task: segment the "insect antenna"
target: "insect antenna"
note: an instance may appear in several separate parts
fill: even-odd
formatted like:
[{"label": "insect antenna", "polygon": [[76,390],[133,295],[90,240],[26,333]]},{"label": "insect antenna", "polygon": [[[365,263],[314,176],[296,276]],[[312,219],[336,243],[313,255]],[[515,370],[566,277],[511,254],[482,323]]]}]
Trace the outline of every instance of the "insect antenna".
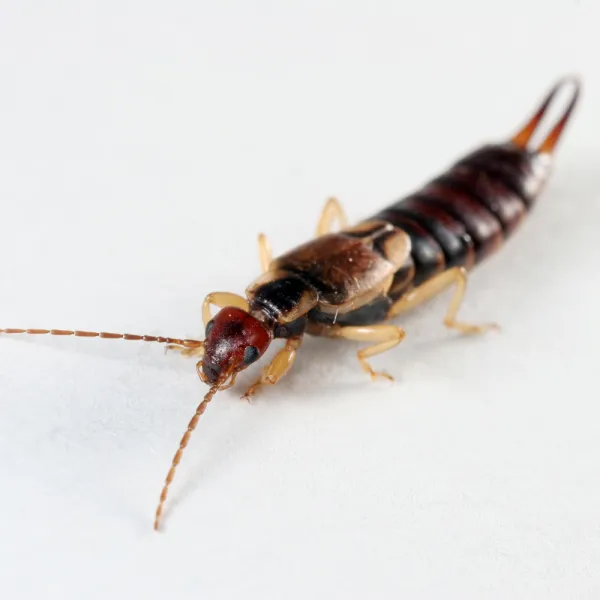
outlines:
[{"label": "insect antenna", "polygon": [[0,335],[7,334],[46,335],[83,337],[87,338],[120,339],[130,341],[138,341],[164,343],[170,346],[178,347],[184,349],[194,349],[202,347],[203,342],[198,340],[146,335],[141,335],[125,333],[94,332],[78,330],[46,329],[34,329],[30,328],[26,329],[7,328],[5,329],[0,329]]},{"label": "insect antenna", "polygon": [[156,510],[154,524],[154,529],[158,531],[160,520],[171,483],[173,481],[176,469],[180,462],[184,450],[188,444],[190,438],[197,425],[197,423],[215,394],[219,389],[218,383],[211,387],[200,404],[198,406],[194,415],[190,421],[186,430],[180,442],[179,447],[172,460],[172,463],[165,480],[160,496],[159,502]]},{"label": "insect antenna", "polygon": [[580,94],[581,86],[579,79],[575,76],[570,76],[562,79],[555,84],[546,97],[535,114],[516,135],[512,138],[512,142],[518,147],[525,148],[538,128],[543,118],[559,93],[563,89],[571,83],[574,89],[571,101],[566,108],[562,116],[538,148],[536,152],[545,153],[552,153],[561,136],[563,130],[567,123],[578,100]]}]

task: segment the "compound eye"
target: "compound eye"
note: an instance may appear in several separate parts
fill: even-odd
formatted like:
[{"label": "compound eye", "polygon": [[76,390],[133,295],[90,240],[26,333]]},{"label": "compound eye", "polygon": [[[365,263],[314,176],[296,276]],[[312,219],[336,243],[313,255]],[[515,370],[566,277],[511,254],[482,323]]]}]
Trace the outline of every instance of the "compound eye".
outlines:
[{"label": "compound eye", "polygon": [[245,364],[249,365],[256,361],[259,357],[260,354],[258,349],[253,346],[249,346],[245,348],[243,360]]},{"label": "compound eye", "polygon": [[207,323],[205,330],[205,337],[208,337],[214,325],[214,318]]}]

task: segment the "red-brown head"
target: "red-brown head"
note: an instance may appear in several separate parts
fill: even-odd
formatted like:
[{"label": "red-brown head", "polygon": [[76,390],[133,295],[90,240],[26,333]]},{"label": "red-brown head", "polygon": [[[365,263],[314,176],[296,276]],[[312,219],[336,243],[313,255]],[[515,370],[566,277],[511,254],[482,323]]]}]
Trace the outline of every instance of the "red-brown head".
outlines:
[{"label": "red-brown head", "polygon": [[227,377],[242,370],[260,358],[267,349],[272,338],[271,334],[264,324],[243,310],[235,307],[225,307],[217,313],[213,319],[207,324],[204,344],[205,352],[202,361],[202,375],[206,383],[224,382]]}]

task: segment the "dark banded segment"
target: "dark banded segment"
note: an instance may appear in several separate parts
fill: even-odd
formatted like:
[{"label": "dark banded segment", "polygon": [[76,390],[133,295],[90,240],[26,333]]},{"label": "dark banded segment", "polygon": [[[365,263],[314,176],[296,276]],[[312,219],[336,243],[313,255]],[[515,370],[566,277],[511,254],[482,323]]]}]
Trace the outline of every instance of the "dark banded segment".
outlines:
[{"label": "dark banded segment", "polygon": [[532,171],[532,158],[531,154],[510,144],[504,145],[487,145],[467,155],[456,163],[455,167],[467,167],[501,181],[514,192],[530,207],[535,199],[527,193],[525,182],[534,175]]},{"label": "dark banded segment", "polygon": [[[453,266],[460,266],[465,259],[468,251],[466,244],[443,222],[447,220],[439,214],[435,217],[422,213],[417,210],[409,210],[404,207],[402,201],[389,208],[388,211],[398,217],[401,217],[420,226],[436,243],[442,249],[444,268],[450,268]],[[443,211],[437,211],[443,215]]]},{"label": "dark banded segment", "polygon": [[426,281],[432,277],[444,271],[446,264],[444,253],[440,245],[433,236],[416,221],[390,209],[386,209],[375,216],[374,218],[384,220],[401,229],[407,233],[411,240],[411,254],[414,264],[415,269],[414,276],[414,284],[418,285]]},{"label": "dark banded segment", "polygon": [[471,267],[499,249],[507,237],[511,235],[523,219],[546,180],[550,165],[548,157],[517,147],[513,142],[485,146],[463,157],[446,172],[437,177],[416,193],[402,199],[377,214],[374,218],[385,220],[406,232],[411,237],[415,276],[414,285],[419,285],[444,270],[456,266]]},{"label": "dark banded segment", "polygon": [[446,174],[434,180],[434,183],[459,193],[464,193],[476,199],[496,216],[500,222],[506,236],[511,235],[527,214],[527,207],[522,198],[509,186],[499,178],[465,165],[456,167]]},{"label": "dark banded segment", "polygon": [[475,246],[472,238],[467,231],[465,225],[459,220],[437,205],[427,202],[419,196],[415,195],[404,199],[393,205],[389,209],[416,221],[434,237],[441,247],[444,253],[447,268],[458,266],[472,267],[475,261]]},{"label": "dark banded segment", "polygon": [[500,221],[482,204],[468,195],[461,192],[454,191],[439,185],[431,183],[418,195],[425,202],[438,206],[463,223],[467,231],[473,239],[475,247],[475,254],[477,263],[500,247],[504,238]]}]

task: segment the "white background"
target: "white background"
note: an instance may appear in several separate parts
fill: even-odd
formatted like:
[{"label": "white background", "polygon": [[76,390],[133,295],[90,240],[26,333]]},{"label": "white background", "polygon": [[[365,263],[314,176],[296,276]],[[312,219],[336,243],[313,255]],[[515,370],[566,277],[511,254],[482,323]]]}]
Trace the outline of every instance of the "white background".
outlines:
[{"label": "white background", "polygon": [[581,104],[558,150],[556,173],[533,215],[504,249],[473,274],[462,317],[474,321],[497,320],[503,332],[478,339],[458,337],[440,326],[447,295],[401,321],[409,333],[404,345],[372,361],[397,376],[395,384],[369,382],[354,357],[358,344],[309,339],[291,375],[248,405],[238,399],[254,372],[215,399],[200,424],[175,480],[162,534],[152,532],[152,516],[162,481],[177,443],[204,390],[190,361],[151,345],[96,340],[0,338],[0,581],[2,598],[144,598],[260,599],[369,598],[598,598],[600,594],[600,396],[599,392],[600,218],[600,5],[592,0],[472,2],[134,2],[3,2],[0,7],[0,327],[78,328],[178,336],[201,336],[200,304],[213,289],[241,292],[258,273],[256,234],[265,230],[278,252],[310,238],[325,197],[337,194],[353,221],[365,217],[434,176],[469,149],[513,134],[559,75],[579,72],[585,87]]}]

